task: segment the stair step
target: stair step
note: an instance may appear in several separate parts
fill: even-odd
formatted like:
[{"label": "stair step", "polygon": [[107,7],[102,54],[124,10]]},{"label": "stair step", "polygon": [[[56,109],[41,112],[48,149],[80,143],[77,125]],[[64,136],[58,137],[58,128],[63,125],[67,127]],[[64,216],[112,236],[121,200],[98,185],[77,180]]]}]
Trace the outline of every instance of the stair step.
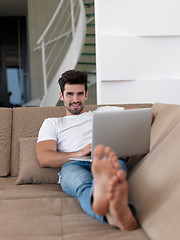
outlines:
[{"label": "stair step", "polygon": [[95,46],[95,43],[85,43],[84,46]]},{"label": "stair step", "polygon": [[84,3],[85,7],[95,6],[94,5],[94,3]]},{"label": "stair step", "polygon": [[96,75],[96,72],[86,72],[87,74],[92,75]]},{"label": "stair step", "polygon": [[86,34],[87,37],[95,37],[95,34]]},{"label": "stair step", "polygon": [[87,27],[95,27],[95,24],[87,24]]},{"label": "stair step", "polygon": [[78,64],[83,65],[96,65],[96,63],[88,62],[78,62]]},{"label": "stair step", "polygon": [[95,16],[95,14],[93,13],[89,13],[85,15],[88,17]]},{"label": "stair step", "polygon": [[83,53],[80,55],[89,56],[95,56],[97,54],[93,53]]}]

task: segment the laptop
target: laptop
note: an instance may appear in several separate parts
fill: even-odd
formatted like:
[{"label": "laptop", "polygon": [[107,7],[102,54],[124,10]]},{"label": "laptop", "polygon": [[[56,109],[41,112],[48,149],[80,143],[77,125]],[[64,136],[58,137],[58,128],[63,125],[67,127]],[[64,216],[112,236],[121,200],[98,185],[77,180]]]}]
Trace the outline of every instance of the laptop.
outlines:
[{"label": "laptop", "polygon": [[123,157],[127,157],[139,155],[144,155],[148,153],[150,148],[150,138],[151,126],[152,112],[151,108],[141,108],[137,109],[134,109],[115,111],[95,112],[93,116],[92,148],[92,152],[91,156],[75,158],[70,158],[70,160],[85,161],[92,161],[93,157],[93,151],[95,147],[99,144],[101,144],[105,146],[109,146],[116,154],[118,158]]}]

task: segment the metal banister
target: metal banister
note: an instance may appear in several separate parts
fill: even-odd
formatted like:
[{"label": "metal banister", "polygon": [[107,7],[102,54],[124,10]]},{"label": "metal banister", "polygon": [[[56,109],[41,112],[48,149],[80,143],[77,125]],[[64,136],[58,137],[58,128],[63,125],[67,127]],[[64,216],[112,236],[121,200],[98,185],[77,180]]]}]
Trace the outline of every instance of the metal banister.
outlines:
[{"label": "metal banister", "polygon": [[[42,45],[33,50],[39,50],[41,47],[42,61],[43,76],[44,90],[44,95],[40,104],[40,106],[54,106],[57,104],[59,97],[59,90],[57,82],[59,77],[64,71],[75,68],[83,46],[86,32],[86,17],[85,12],[84,5],[82,0],[73,0],[65,1],[61,1],[49,23],[41,36],[37,42]],[[58,14],[62,6],[63,2],[68,3],[69,1],[70,7],[70,11],[69,15],[71,19],[71,25],[70,29],[62,34],[51,39],[45,42],[45,38],[48,33],[52,27],[55,20],[58,16]],[[58,51],[59,56],[64,49],[63,45],[67,43],[67,38],[72,35],[72,38],[66,53],[61,63],[56,71],[54,73],[53,70],[54,64],[56,64],[56,57],[53,57],[52,53],[54,50]],[[63,40],[61,38],[65,38],[61,45],[61,49],[55,50],[57,40]],[[77,3],[76,6],[76,15],[74,12],[75,1],[79,3],[79,8],[77,11]],[[47,47],[50,49],[47,58],[45,52]],[[50,48],[50,44],[55,44],[55,46]],[[48,85],[47,78],[51,80]],[[45,65],[49,64],[48,69]]]}]

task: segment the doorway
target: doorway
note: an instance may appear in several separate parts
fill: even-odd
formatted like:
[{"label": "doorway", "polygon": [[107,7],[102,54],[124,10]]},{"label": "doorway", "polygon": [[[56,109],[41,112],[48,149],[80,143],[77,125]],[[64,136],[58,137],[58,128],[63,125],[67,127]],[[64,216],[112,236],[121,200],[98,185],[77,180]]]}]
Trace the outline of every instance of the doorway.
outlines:
[{"label": "doorway", "polygon": [[27,50],[27,45],[26,22],[26,17],[0,17],[1,36],[0,41],[0,107],[8,107],[21,106],[29,100],[29,82],[28,73]]}]

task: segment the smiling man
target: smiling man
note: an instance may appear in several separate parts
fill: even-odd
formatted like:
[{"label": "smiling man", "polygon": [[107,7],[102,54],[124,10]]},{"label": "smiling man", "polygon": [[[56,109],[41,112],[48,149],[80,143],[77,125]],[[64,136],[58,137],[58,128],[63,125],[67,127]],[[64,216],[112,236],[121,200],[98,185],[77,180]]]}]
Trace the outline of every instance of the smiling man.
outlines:
[{"label": "smiling man", "polygon": [[[88,98],[87,83],[87,74],[83,72],[73,70],[69,70],[62,75],[58,82],[60,86],[60,100],[64,102],[66,113],[65,117],[45,119],[40,129],[38,139],[36,151],[38,161],[41,167],[61,168],[59,181],[64,192],[77,198],[83,210],[88,214],[98,219],[103,223],[107,223],[120,229],[132,230],[138,227],[135,215],[135,210],[132,204],[128,203],[128,186],[126,178],[127,174],[126,164],[124,159],[117,159],[116,155],[109,147],[105,147],[100,145],[95,148],[93,155],[93,162],[74,161],[70,161],[69,158],[76,157],[83,157],[91,154],[92,130],[92,125],[93,111],[85,112],[85,102]],[[123,108],[113,107],[101,107],[95,111],[104,111],[108,110],[115,111],[123,110]]]},{"label": "smiling man", "polygon": [[[86,89],[85,91],[85,86],[82,84],[72,84],[66,83],[64,87],[60,88],[63,89],[60,93],[60,98],[64,103],[64,105],[66,109],[66,116],[74,115],[83,113],[84,112],[85,102],[86,101],[88,97],[88,93]],[[60,87],[62,83],[60,80]]]}]

